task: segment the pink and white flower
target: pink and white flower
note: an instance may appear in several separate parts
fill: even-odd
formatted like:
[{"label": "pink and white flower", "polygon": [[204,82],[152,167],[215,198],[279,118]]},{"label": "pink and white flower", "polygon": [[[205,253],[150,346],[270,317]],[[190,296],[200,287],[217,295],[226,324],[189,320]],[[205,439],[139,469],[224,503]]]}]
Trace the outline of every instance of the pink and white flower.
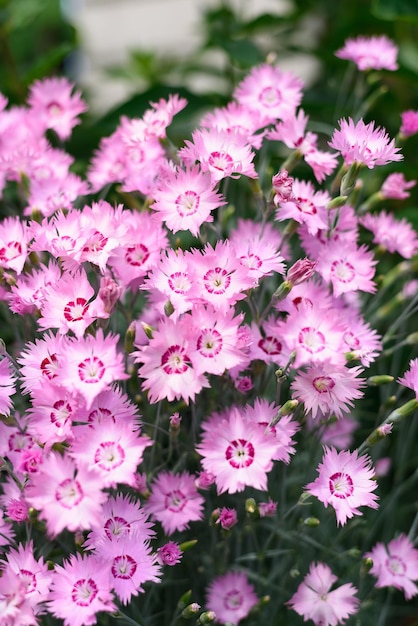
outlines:
[{"label": "pink and white flower", "polygon": [[231,572],[224,575],[216,577],[210,584],[207,591],[207,598],[206,605],[209,610],[214,612],[216,617],[216,622],[226,625],[231,624],[235,626],[248,615],[253,607],[257,604],[258,600],[253,585],[250,584],[246,575],[242,572]]},{"label": "pink and white flower", "polygon": [[335,54],[339,58],[353,61],[361,72],[371,69],[378,70],[385,69],[390,71],[394,71],[398,69],[397,59],[398,49],[394,42],[384,35],[367,37],[361,35],[356,38],[347,39],[343,48],[339,49]]},{"label": "pink and white flower", "polygon": [[408,600],[418,594],[418,587],[414,581],[418,581],[418,550],[414,548],[412,541],[405,534],[400,534],[399,536],[391,540],[387,546],[382,543],[377,543],[372,550],[364,555],[364,558],[368,558],[372,559],[373,563],[370,573],[377,577],[376,587],[380,588],[391,586],[403,591],[406,599]]}]

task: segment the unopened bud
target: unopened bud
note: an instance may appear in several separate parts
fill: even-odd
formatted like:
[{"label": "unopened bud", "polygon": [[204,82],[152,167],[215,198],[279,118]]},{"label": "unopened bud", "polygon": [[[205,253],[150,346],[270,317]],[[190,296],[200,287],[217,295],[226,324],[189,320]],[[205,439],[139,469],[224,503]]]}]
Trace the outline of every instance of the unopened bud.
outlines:
[{"label": "unopened bud", "polygon": [[135,323],[131,323],[128,328],[126,332],[125,337],[124,348],[126,353],[130,353],[133,350],[136,333]]},{"label": "unopened bud", "polygon": [[326,207],[329,210],[335,209],[345,205],[347,200],[348,196],[338,196],[336,197],[330,201]]},{"label": "unopened bud", "polygon": [[248,498],[245,503],[245,509],[247,513],[248,514],[252,516],[258,514],[258,508],[256,502],[253,498]]},{"label": "unopened bud", "polygon": [[367,379],[367,384],[370,386],[380,386],[386,384],[388,384],[394,381],[394,377],[390,375],[375,375],[377,376],[372,376]]},{"label": "unopened bud", "polygon": [[272,187],[275,194],[273,201],[276,206],[280,203],[290,200],[293,196],[292,190],[294,181],[293,177],[289,176],[287,169],[281,169],[277,174],[273,176],[272,181]]},{"label": "unopened bud", "polygon": [[192,603],[185,607],[181,613],[181,616],[186,619],[189,619],[196,616],[196,615],[200,610],[201,606],[197,603]]},{"label": "unopened bud", "polygon": [[313,276],[317,263],[311,261],[307,258],[303,258],[298,260],[287,272],[287,280],[294,286],[295,286],[304,282]]},{"label": "unopened bud", "polygon": [[200,615],[196,623],[199,625],[209,624],[215,621],[216,617],[216,615],[214,611],[206,611]]},{"label": "unopened bud", "polygon": [[169,300],[165,303],[164,308],[164,312],[167,317],[169,317],[173,314],[175,310],[170,300]]},{"label": "unopened bud", "polygon": [[141,322],[142,327],[148,339],[153,339],[153,331],[154,331],[153,327],[148,324],[144,322]]},{"label": "unopened bud", "polygon": [[313,517],[309,517],[305,519],[304,518],[303,524],[309,527],[317,527],[319,524],[320,526],[320,520],[317,518]]},{"label": "unopened bud", "polygon": [[177,604],[178,609],[181,610],[185,609],[190,603],[192,592],[191,590],[188,590],[181,596]]}]

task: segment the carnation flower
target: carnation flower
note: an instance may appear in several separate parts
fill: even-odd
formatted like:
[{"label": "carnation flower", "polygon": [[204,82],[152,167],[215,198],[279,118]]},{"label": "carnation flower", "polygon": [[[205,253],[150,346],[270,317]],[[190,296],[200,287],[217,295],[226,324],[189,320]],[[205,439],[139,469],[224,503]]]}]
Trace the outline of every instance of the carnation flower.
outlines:
[{"label": "carnation flower", "polygon": [[356,243],[342,242],[338,240],[334,240],[324,246],[318,260],[316,271],[322,276],[324,280],[332,284],[334,296],[338,297],[342,294],[358,290],[372,293],[376,291],[376,287],[373,279],[377,262],[373,257],[373,253],[364,245],[357,247]]},{"label": "carnation flower", "polygon": [[373,121],[366,125],[362,118],[355,124],[353,120],[349,117],[348,121],[342,118],[339,122],[340,126],[340,130],[335,130],[329,145],[334,149],[341,153],[345,163],[348,166],[355,162],[366,165],[370,170],[379,165],[385,165],[390,162],[403,160],[403,156],[398,153],[400,148],[395,147],[395,140],[390,139],[385,129],[380,127],[376,127]]},{"label": "carnation flower", "polygon": [[415,180],[407,181],[402,173],[397,172],[389,175],[386,179],[382,185],[381,189],[381,193],[383,197],[387,199],[391,199],[402,200],[407,198],[411,195],[407,190],[415,186],[416,182]]},{"label": "carnation flower", "polygon": [[405,138],[406,138],[415,134],[418,132],[418,111],[408,110],[401,113],[401,121],[400,134]]},{"label": "carnation flower", "polygon": [[334,448],[324,447],[324,453],[323,462],[319,464],[317,471],[319,475],[316,480],[305,487],[309,493],[317,497],[327,507],[329,503],[335,510],[337,518],[337,525],[344,525],[348,519],[356,515],[363,515],[358,509],[359,506],[368,506],[375,509],[379,507],[376,501],[378,497],[372,493],[377,488],[377,483],[373,478],[374,474],[369,457],[365,456],[359,457],[357,451],[352,453],[345,451],[337,452]]},{"label": "carnation flower", "polygon": [[227,625],[231,624],[235,626],[248,615],[252,608],[257,604],[258,600],[253,587],[248,581],[247,576],[241,572],[228,572],[227,574],[215,578],[210,584],[207,591],[207,599],[206,604],[207,608],[215,613],[217,622]]},{"label": "carnation flower", "polygon": [[344,46],[335,53],[337,57],[344,59],[353,61],[357,66],[360,71],[372,69],[376,70],[385,69],[390,71],[394,71],[398,69],[397,61],[398,47],[386,35],[368,37],[364,36],[360,36],[354,39],[347,39]]},{"label": "carnation flower", "polygon": [[159,548],[157,552],[158,558],[158,562],[163,565],[173,566],[181,562],[182,554],[183,554],[178,543],[170,541],[164,545]]},{"label": "carnation flower", "polygon": [[383,543],[376,544],[372,550],[364,555],[364,558],[372,558],[373,564],[370,573],[377,577],[376,587],[381,588],[391,586],[403,591],[407,600],[410,599],[418,593],[418,588],[414,581],[418,581],[418,551],[410,540],[406,535],[402,534],[390,541],[386,547]]},{"label": "carnation flower", "polygon": [[316,626],[336,626],[343,623],[346,618],[357,612],[359,601],[355,596],[357,589],[350,583],[345,584],[331,591],[332,585],[338,580],[327,565],[322,563],[312,563],[309,571],[293,596],[287,604],[307,621],[311,619]]},{"label": "carnation flower", "polygon": [[360,219],[360,223],[374,234],[373,241],[382,246],[391,253],[396,252],[405,258],[410,258],[416,254],[418,250],[418,237],[412,225],[405,219],[398,220],[392,215],[384,210],[377,214],[367,214]]},{"label": "carnation flower", "polygon": [[409,365],[409,369],[405,372],[404,376],[399,378],[397,382],[411,389],[415,392],[418,401],[418,358],[417,358],[410,361]]}]

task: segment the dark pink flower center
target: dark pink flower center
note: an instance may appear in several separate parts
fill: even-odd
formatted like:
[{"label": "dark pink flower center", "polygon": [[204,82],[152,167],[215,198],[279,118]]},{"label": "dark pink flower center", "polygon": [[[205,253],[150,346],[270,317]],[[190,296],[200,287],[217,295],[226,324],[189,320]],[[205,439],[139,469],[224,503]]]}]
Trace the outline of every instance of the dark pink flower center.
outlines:
[{"label": "dark pink flower center", "polygon": [[240,608],[243,602],[243,597],[242,593],[238,590],[230,590],[225,594],[224,599],[224,605],[226,609],[231,610],[236,610]]},{"label": "dark pink flower center", "polygon": [[313,379],[312,383],[316,391],[320,393],[327,393],[332,390],[335,386],[335,381],[331,377],[327,376],[319,376]]},{"label": "dark pink flower center", "polygon": [[264,352],[269,355],[277,355],[281,353],[282,349],[282,345],[276,338],[272,336],[268,336],[259,340],[258,347]]},{"label": "dark pink flower center", "polygon": [[338,260],[331,263],[331,275],[337,280],[343,283],[350,283],[355,277],[355,271],[353,265],[346,261]]},{"label": "dark pink flower center", "polygon": [[239,439],[231,441],[225,452],[225,457],[233,468],[237,469],[250,466],[253,462],[255,453],[253,445],[245,439],[239,438]]},{"label": "dark pink flower center", "polygon": [[276,106],[282,102],[282,96],[280,91],[276,88],[272,86],[268,86],[263,88],[259,94],[258,99],[261,104],[265,107],[268,108]]},{"label": "dark pink flower center", "polygon": [[32,448],[33,444],[33,440],[32,437],[23,433],[13,433],[9,438],[8,442],[10,451],[18,452]]},{"label": "dark pink flower center", "polygon": [[87,314],[89,306],[85,298],[78,297],[75,300],[67,302],[66,306],[64,308],[64,318],[69,322],[73,322],[82,320],[85,315]]},{"label": "dark pink flower center", "polygon": [[84,494],[81,486],[79,482],[75,479],[67,478],[59,484],[56,490],[55,494],[55,498],[65,509],[70,509],[78,505],[84,498]]},{"label": "dark pink flower center", "polygon": [[209,156],[208,161],[208,165],[213,168],[224,173],[225,175],[229,175],[233,170],[234,162],[231,156],[227,152],[223,151],[213,151]]},{"label": "dark pink flower center", "polygon": [[108,409],[103,407],[98,407],[100,408],[95,409],[89,413],[88,418],[88,422],[92,423],[93,422],[101,423],[103,421],[111,417],[112,421],[115,422],[115,417],[112,412]]},{"label": "dark pink flower center", "polygon": [[137,562],[131,556],[126,554],[115,557],[111,569],[112,575],[116,578],[122,579],[126,580],[131,578],[135,573],[137,569]]},{"label": "dark pink flower center", "polygon": [[7,243],[5,247],[0,248],[0,262],[6,263],[16,258],[22,254],[22,244],[16,241],[12,241]]},{"label": "dark pink flower center", "polygon": [[133,266],[138,267],[144,264],[148,259],[150,255],[148,248],[144,244],[140,243],[134,246],[128,247],[125,254],[125,258],[128,263]]},{"label": "dark pink flower center", "polygon": [[97,466],[106,471],[110,471],[120,466],[125,461],[125,453],[122,447],[117,443],[113,441],[109,441],[107,442],[101,442],[94,455],[94,461]]},{"label": "dark pink flower center", "polygon": [[86,358],[84,361],[83,361],[78,364],[78,374],[81,381],[90,384],[99,382],[102,378],[104,374],[105,370],[104,363],[96,356]]},{"label": "dark pink flower center", "polygon": [[130,524],[123,517],[115,516],[110,518],[105,522],[104,527],[105,533],[108,539],[112,540],[116,537],[119,537],[130,533]]},{"label": "dark pink flower center", "polygon": [[96,230],[93,234],[87,241],[85,246],[83,248],[83,252],[87,253],[98,252],[104,249],[109,239],[103,235],[103,234]]},{"label": "dark pink flower center", "polygon": [[63,400],[57,400],[53,405],[53,409],[50,414],[50,420],[52,424],[58,428],[60,428],[67,423],[72,412],[72,408],[70,404]]},{"label": "dark pink flower center", "polygon": [[348,331],[343,334],[343,339],[344,341],[348,346],[351,350],[359,349],[361,344],[358,338],[354,336],[354,334],[350,331]]},{"label": "dark pink flower center", "polygon": [[86,607],[90,605],[95,599],[98,593],[98,589],[96,583],[90,578],[86,579],[80,579],[75,583],[71,592],[71,598],[73,602],[77,605],[82,607]]},{"label": "dark pink flower center", "polygon": [[177,211],[181,217],[188,217],[195,214],[198,210],[200,203],[200,197],[195,191],[189,190],[181,194],[176,198],[175,203]]},{"label": "dark pink flower center", "polygon": [[211,294],[219,295],[225,293],[226,289],[229,287],[231,280],[230,276],[226,270],[220,267],[216,267],[206,272],[203,278],[205,287],[207,291]]},{"label": "dark pink flower center", "polygon": [[212,358],[217,355],[221,351],[223,343],[222,337],[220,333],[215,329],[203,329],[201,334],[197,340],[197,348],[201,355],[208,358]]},{"label": "dark pink flower center", "polygon": [[183,294],[187,293],[191,286],[191,284],[186,273],[180,272],[176,272],[171,274],[168,280],[168,284],[170,288],[174,293]]},{"label": "dark pink flower center", "polygon": [[58,360],[56,355],[53,354],[48,356],[43,359],[40,365],[40,369],[43,375],[47,377],[50,381],[57,376],[56,372],[58,368]]},{"label": "dark pink flower center", "polygon": [[405,574],[406,570],[406,567],[404,563],[400,557],[396,556],[392,556],[387,559],[385,563],[387,568],[389,569],[392,574],[397,575],[401,575]]},{"label": "dark pink flower center", "polygon": [[253,253],[249,253],[248,255],[244,255],[240,257],[241,264],[250,269],[258,269],[262,266],[262,262],[259,256]]},{"label": "dark pink flower center", "polygon": [[298,198],[296,204],[297,209],[303,214],[308,215],[314,215],[317,213],[317,209],[313,203],[310,200],[302,198]]},{"label": "dark pink flower center", "polygon": [[331,494],[340,499],[345,499],[350,496],[351,496],[354,490],[352,478],[347,474],[343,472],[335,472],[329,479],[329,487]]},{"label": "dark pink flower center", "polygon": [[307,351],[312,354],[319,353],[325,349],[325,338],[322,332],[318,331],[311,327],[305,327],[299,332],[298,339],[299,344]]},{"label": "dark pink flower center", "polygon": [[177,345],[173,345],[168,348],[161,358],[161,365],[165,373],[170,375],[173,374],[182,374],[186,372],[191,365],[190,359],[186,353],[185,349]]},{"label": "dark pink flower center", "polygon": [[26,593],[28,594],[36,590],[37,584],[36,576],[30,570],[24,569],[20,569],[19,576],[24,582],[27,586],[26,589]]},{"label": "dark pink flower center", "polygon": [[177,513],[183,510],[187,503],[187,499],[183,492],[179,489],[175,489],[169,493],[165,496],[165,508],[172,512]]}]

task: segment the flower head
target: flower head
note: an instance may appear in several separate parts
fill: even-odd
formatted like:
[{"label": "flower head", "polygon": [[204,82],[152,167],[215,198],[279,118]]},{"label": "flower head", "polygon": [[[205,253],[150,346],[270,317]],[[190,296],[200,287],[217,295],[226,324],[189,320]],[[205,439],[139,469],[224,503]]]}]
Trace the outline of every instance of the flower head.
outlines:
[{"label": "flower head", "polygon": [[338,58],[354,61],[360,71],[372,69],[377,70],[384,69],[394,71],[398,69],[397,60],[398,49],[394,42],[384,35],[367,37],[365,36],[360,36],[354,39],[347,39],[344,46],[335,53]]},{"label": "flower head", "polygon": [[407,600],[418,594],[418,586],[412,581],[418,581],[418,551],[406,535],[401,534],[396,538],[389,542],[387,546],[381,543],[376,544],[372,550],[364,555],[365,558],[370,558],[374,561],[370,573],[377,577],[376,587],[383,587],[392,586],[403,591]]},{"label": "flower head", "polygon": [[238,572],[228,572],[227,574],[218,577],[213,580],[209,586],[207,594],[207,608],[216,614],[216,621],[222,624],[231,624],[235,626],[248,615],[252,608],[256,605],[258,600],[253,587],[248,581],[247,577],[244,573]]},{"label": "flower head", "polygon": [[323,461],[318,468],[319,475],[315,481],[306,485],[307,491],[318,498],[327,507],[329,503],[335,510],[337,518],[337,525],[344,525],[349,517],[363,514],[358,510],[358,506],[368,506],[372,508],[378,508],[377,501],[378,497],[372,493],[377,488],[377,483],[373,479],[374,471],[367,456],[359,457],[356,451],[352,453],[344,450],[338,453],[334,448],[324,447],[324,454]]},{"label": "flower head", "polygon": [[316,626],[334,626],[342,624],[344,620],[357,611],[359,601],[355,596],[356,588],[349,583],[341,586],[331,591],[332,586],[338,579],[326,564],[320,563],[316,564],[312,563],[309,571],[288,604],[294,610],[300,615],[304,617],[304,621],[311,619]]}]

